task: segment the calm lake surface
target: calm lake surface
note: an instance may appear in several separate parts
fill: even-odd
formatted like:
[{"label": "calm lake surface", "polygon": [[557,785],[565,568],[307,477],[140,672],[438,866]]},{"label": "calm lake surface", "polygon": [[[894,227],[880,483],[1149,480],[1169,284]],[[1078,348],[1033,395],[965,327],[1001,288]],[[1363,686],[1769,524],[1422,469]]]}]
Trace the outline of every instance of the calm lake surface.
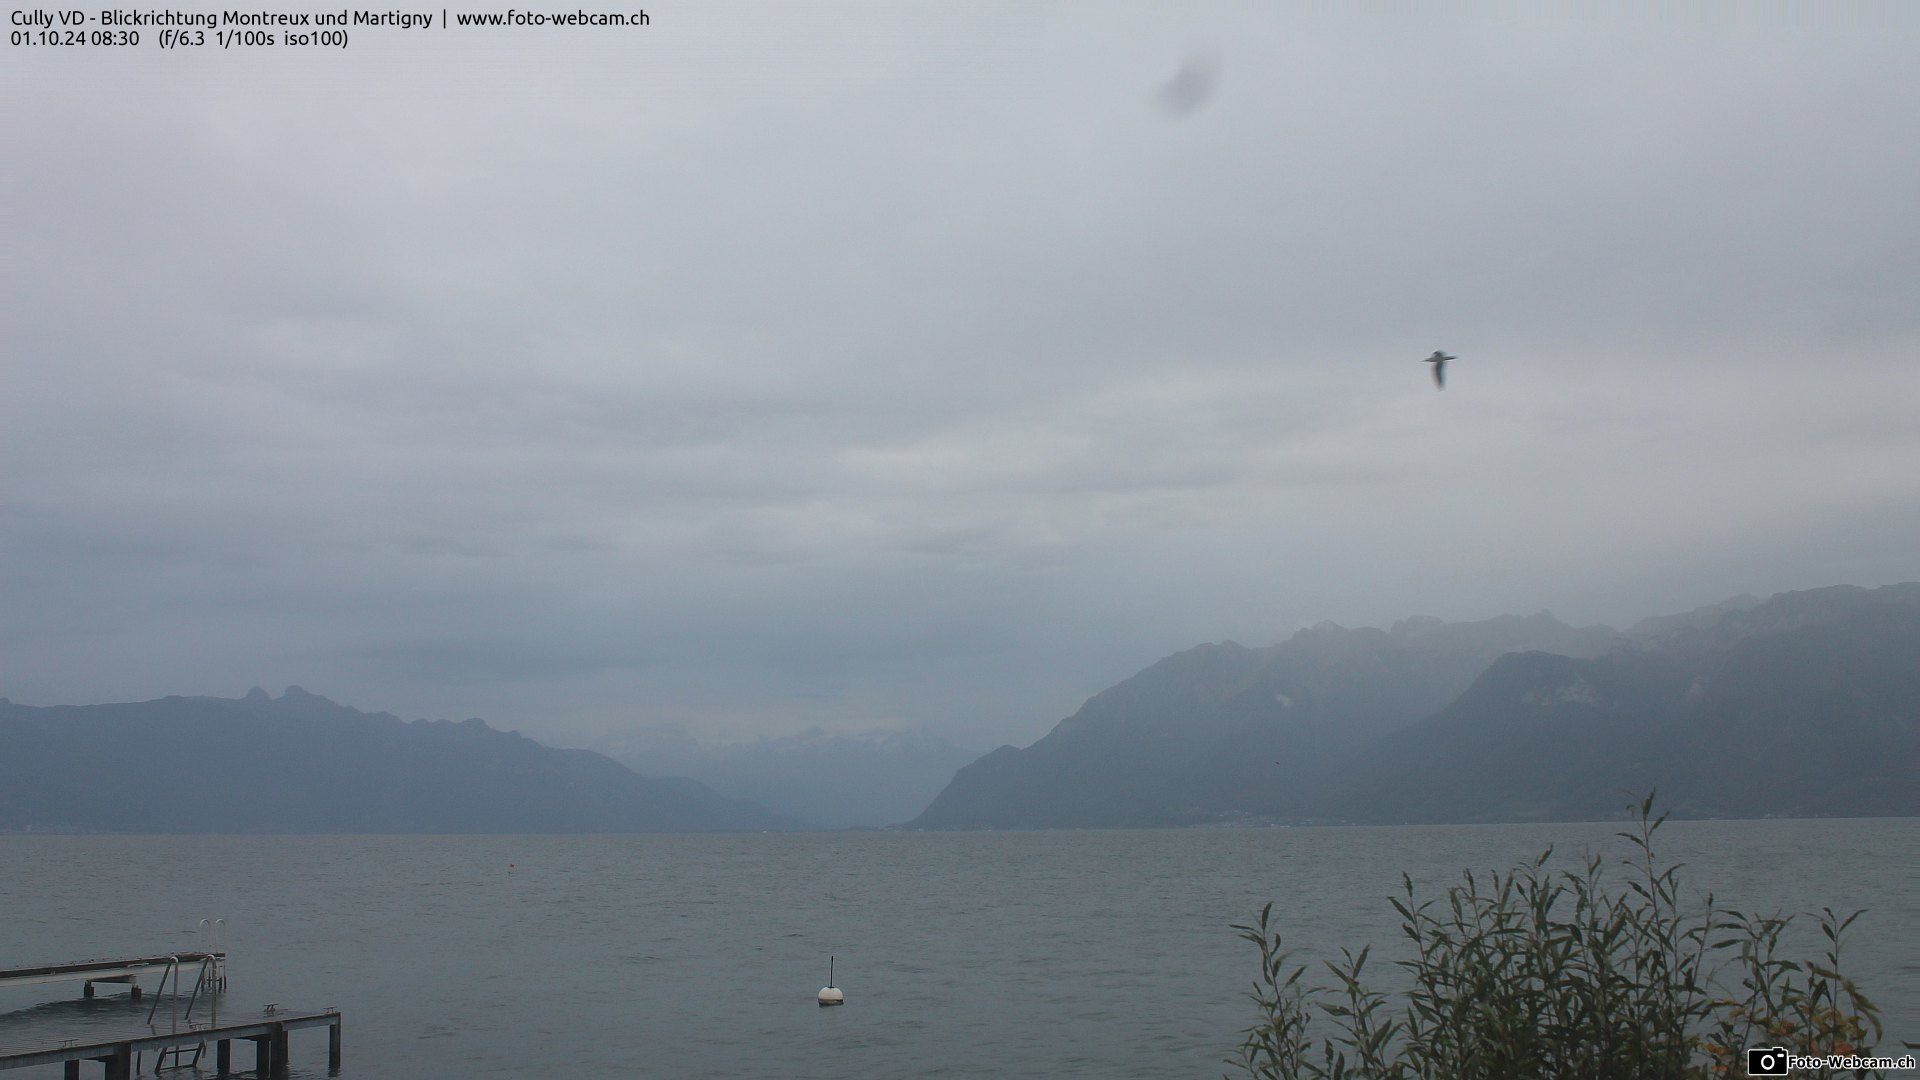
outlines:
[{"label": "calm lake surface", "polygon": [[[1309,956],[1373,942],[1393,956],[1396,921],[1386,901],[1403,871],[1441,888],[1465,868],[1502,868],[1551,844],[1570,858],[1587,849],[1625,856],[1612,824],[1017,833],[559,837],[0,837],[0,967],[203,947],[199,920],[224,916],[231,982],[222,1017],[256,1013],[262,1004],[345,1010],[345,1077],[515,1077],[600,1074],[681,1077],[1217,1077],[1251,1014],[1243,993],[1255,975],[1255,954],[1227,928],[1272,899],[1289,940]],[[1690,865],[1689,881],[1738,907],[1867,909],[1850,942],[1851,968],[1886,1011],[1888,1046],[1920,1039],[1920,819],[1670,823],[1662,832],[1666,855]],[[77,983],[0,992],[0,1046],[45,1043],[121,1028],[146,1014],[117,989],[81,1003]],[[324,1032],[292,1034],[293,1076],[327,1076]],[[832,952],[848,1005],[823,1011],[813,1004]],[[237,1045],[236,1064],[251,1064],[250,1044]]]}]

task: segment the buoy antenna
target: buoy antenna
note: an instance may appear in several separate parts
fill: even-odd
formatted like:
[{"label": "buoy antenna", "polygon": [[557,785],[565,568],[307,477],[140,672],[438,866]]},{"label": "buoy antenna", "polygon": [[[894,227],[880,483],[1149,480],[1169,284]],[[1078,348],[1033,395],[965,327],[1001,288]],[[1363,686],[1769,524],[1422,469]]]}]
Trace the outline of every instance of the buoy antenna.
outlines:
[{"label": "buoy antenna", "polygon": [[834,972],[835,956],[830,953],[829,962],[829,980],[827,985],[820,990],[817,996],[818,1004],[823,1007],[842,1005],[845,999],[843,992],[834,985]]}]

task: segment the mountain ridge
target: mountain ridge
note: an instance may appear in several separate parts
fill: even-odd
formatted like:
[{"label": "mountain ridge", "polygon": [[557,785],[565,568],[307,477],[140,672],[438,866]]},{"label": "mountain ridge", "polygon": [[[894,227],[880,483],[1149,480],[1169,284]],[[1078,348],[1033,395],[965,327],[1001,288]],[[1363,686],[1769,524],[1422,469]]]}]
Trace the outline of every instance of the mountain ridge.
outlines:
[{"label": "mountain ridge", "polygon": [[[1637,623],[1629,631],[1569,627],[1545,612],[1460,623],[1413,617],[1382,630],[1322,623],[1263,650],[1226,643],[1177,652],[1098,694],[1029,748],[1002,747],[967,766],[909,828],[1049,828],[1333,822],[1369,823],[1557,820],[1616,815],[1633,793],[1658,788],[1683,816],[1920,813],[1920,734],[1920,582],[1873,589],[1843,586],[1734,600]],[[1766,769],[1784,756],[1781,772],[1801,794],[1767,794]]]},{"label": "mountain ridge", "polygon": [[454,833],[720,831],[789,828],[794,822],[743,800],[727,799],[689,779],[643,777],[596,752],[551,748],[477,719],[403,721],[389,712],[361,712],[292,685],[277,699],[256,686],[241,698],[169,696],[144,702],[34,707],[0,700],[0,829],[123,832],[354,833]]}]

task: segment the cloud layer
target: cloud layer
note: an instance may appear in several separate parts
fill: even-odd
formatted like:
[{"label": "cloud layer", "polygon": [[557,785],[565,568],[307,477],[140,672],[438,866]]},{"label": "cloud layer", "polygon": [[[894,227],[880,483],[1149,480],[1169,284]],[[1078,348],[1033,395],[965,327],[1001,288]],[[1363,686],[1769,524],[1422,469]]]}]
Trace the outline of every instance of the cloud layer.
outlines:
[{"label": "cloud layer", "polygon": [[[9,244],[0,438],[0,692],[27,702],[82,702],[293,683],[408,715],[479,715],[557,739],[661,720],[712,732],[926,724],[970,746],[1031,739],[1088,693],[1174,648],[1221,637],[1268,642],[1303,624],[1552,608],[1569,619],[1619,621],[1750,591],[1920,578],[1920,222],[1910,206],[1920,151],[1913,26],[1670,19],[1504,19],[1457,13],[1122,9],[1095,20],[1028,8],[669,4],[643,33],[366,35],[345,53],[67,55],[23,50],[7,79]],[[1208,93],[1177,110],[1163,96],[1200,57]],[[1438,346],[1461,356],[1438,395],[1419,359]]]}]

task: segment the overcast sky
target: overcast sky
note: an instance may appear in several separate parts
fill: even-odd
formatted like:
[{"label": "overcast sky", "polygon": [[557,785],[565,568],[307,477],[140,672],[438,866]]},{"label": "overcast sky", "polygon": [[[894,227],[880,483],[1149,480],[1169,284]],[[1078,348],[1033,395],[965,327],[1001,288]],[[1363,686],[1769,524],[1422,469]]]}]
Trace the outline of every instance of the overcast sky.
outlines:
[{"label": "overcast sky", "polygon": [[[564,743],[630,725],[677,722],[705,736],[923,726],[974,748],[1031,741],[1091,694],[1165,654],[1209,639],[1271,644],[1304,625],[1539,611],[1617,625],[1742,593],[1920,579],[1920,84],[1913,9],[1645,5],[1670,15],[1498,17],[1508,5],[1334,5],[651,4],[645,31],[359,32],[345,52],[9,49],[4,62],[4,304],[0,329],[0,695],[42,705],[301,686],[366,709],[489,721]],[[1438,393],[1420,359],[1437,347],[1461,357]]]}]

